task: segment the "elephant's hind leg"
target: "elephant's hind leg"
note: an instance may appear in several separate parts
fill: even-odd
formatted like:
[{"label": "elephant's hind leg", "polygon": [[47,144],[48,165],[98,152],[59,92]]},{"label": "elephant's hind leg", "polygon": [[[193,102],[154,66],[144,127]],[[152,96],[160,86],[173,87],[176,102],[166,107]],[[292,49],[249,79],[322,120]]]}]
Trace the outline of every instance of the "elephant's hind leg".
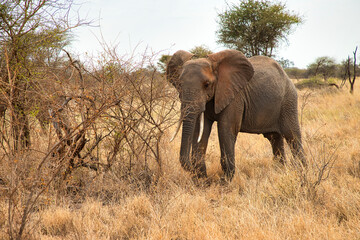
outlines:
[{"label": "elephant's hind leg", "polygon": [[[303,165],[304,166],[306,166],[306,160],[302,144],[300,128],[299,127],[295,125],[295,127],[293,128],[287,127],[283,129],[283,135],[290,147],[292,154],[295,159],[299,159]],[[288,126],[290,125],[286,125],[284,126]]]},{"label": "elephant's hind leg", "polygon": [[280,118],[280,130],[282,135],[286,140],[290,147],[292,154],[295,159],[299,159],[304,166],[306,166],[306,160],[302,144],[300,127],[298,118],[297,103],[297,94],[291,94],[286,98],[287,100],[282,107],[282,110]]},{"label": "elephant's hind leg", "polygon": [[284,143],[283,136],[282,138],[281,134],[274,132],[270,133],[267,133],[263,134],[265,138],[267,138],[271,144],[274,156],[275,159],[279,159],[280,163],[284,164],[285,162],[285,158]]},{"label": "elephant's hind leg", "polygon": [[289,145],[292,152],[292,154],[295,159],[299,159],[303,165],[304,166],[306,166],[306,160],[304,152],[302,145],[301,139],[301,135],[297,134],[291,134],[290,137],[285,137]]}]

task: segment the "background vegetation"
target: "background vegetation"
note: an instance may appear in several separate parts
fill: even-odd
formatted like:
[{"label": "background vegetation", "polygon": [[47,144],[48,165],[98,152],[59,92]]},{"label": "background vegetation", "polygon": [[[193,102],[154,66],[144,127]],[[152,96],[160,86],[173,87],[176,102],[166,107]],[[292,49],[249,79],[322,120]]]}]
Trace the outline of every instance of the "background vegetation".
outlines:
[{"label": "background vegetation", "polygon": [[[319,58],[305,70],[290,68],[285,69],[299,87],[299,109],[305,149],[309,163],[308,169],[299,170],[291,164],[291,155],[287,156],[290,162],[283,166],[272,160],[272,152],[267,140],[257,135],[239,134],[236,150],[236,174],[234,180],[226,186],[220,184],[221,170],[217,135],[213,130],[206,157],[209,174],[209,185],[201,182],[195,183],[190,175],[181,169],[178,159],[180,136],[173,142],[168,142],[178,116],[179,102],[176,90],[169,86],[163,75],[153,64],[158,57],[144,53],[142,60],[121,57],[117,49],[104,44],[103,52],[98,56],[81,61],[65,48],[71,43],[71,29],[89,23],[79,18],[72,19],[68,13],[74,6],[71,1],[5,1],[0,4],[0,166],[0,239],[242,239],[360,239],[360,193],[360,153],[359,144],[360,93],[356,91],[349,95],[351,84],[343,79],[351,79],[359,73],[355,53],[340,65],[328,58]],[[199,46],[189,50],[197,57],[203,57],[212,52],[205,46]],[[314,88],[314,82],[325,83],[320,87]]]}]

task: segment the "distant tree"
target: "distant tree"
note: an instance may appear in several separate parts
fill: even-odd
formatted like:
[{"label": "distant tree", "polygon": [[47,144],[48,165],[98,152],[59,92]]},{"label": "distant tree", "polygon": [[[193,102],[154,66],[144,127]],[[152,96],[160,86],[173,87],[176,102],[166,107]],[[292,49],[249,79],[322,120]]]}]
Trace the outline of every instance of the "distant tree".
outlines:
[{"label": "distant tree", "polygon": [[279,64],[285,69],[290,68],[294,66],[294,62],[290,61],[289,59],[281,58],[280,59],[276,59]]},{"label": "distant tree", "polygon": [[170,61],[171,55],[162,55],[158,61],[157,64],[159,71],[159,72],[164,73],[166,72],[166,68],[169,61]]},{"label": "distant tree", "polygon": [[213,53],[208,47],[204,45],[199,45],[201,46],[196,46],[189,51],[193,54],[194,54],[194,57],[197,58],[206,58],[208,55]]},{"label": "distant tree", "polygon": [[273,50],[279,46],[282,40],[286,41],[288,36],[291,32],[293,25],[301,24],[302,20],[300,16],[294,13],[287,11],[284,3],[273,3],[269,0],[244,0],[237,4],[233,4],[224,12],[218,15],[219,30],[217,32],[218,42],[230,48],[236,49],[243,52],[245,55],[250,56],[258,55],[273,56]]},{"label": "distant tree", "polygon": [[[200,46],[196,46],[188,51],[194,54],[194,58],[206,58],[208,54],[214,53],[205,45],[198,45]],[[167,65],[171,57],[171,55],[162,55],[158,61],[157,64],[158,68],[161,73],[165,73]]]},{"label": "distant tree", "polygon": [[354,86],[357,75],[360,72],[356,71],[359,70],[359,67],[356,62],[357,62],[357,58],[356,56],[358,47],[356,47],[353,53],[353,58],[349,58],[351,57],[349,55],[348,58],[343,64],[344,64],[344,74],[343,83],[345,83],[347,77],[350,84],[350,93],[353,94],[354,90]]},{"label": "distant tree", "polygon": [[[347,80],[348,78],[348,71],[349,55],[348,58],[345,59],[341,61],[341,62],[338,66],[337,77],[344,80],[344,79]],[[354,61],[353,57],[350,57],[350,66],[353,66],[351,67],[350,68],[350,74],[352,75],[354,74],[354,70],[353,65],[354,67]],[[355,73],[356,71],[356,76],[359,77],[360,75],[360,65],[358,64],[356,64]]]},{"label": "distant tree", "polygon": [[323,78],[326,82],[329,77],[335,76],[337,67],[336,60],[330,57],[324,56],[325,57],[320,57],[316,59],[314,63],[310,64],[307,68],[307,72],[308,76],[315,76],[322,75]]},{"label": "distant tree", "polygon": [[306,78],[306,71],[308,70],[304,69],[300,69],[296,67],[292,67],[290,68],[285,68],[285,71],[290,78],[293,79],[297,79],[297,80]]}]

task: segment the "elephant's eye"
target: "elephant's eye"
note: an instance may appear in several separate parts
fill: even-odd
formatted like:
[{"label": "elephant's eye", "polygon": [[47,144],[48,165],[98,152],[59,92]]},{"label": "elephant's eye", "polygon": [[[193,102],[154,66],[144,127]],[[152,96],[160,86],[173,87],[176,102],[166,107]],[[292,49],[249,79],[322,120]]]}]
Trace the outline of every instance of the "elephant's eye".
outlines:
[{"label": "elephant's eye", "polygon": [[204,87],[205,88],[209,88],[207,87],[211,84],[210,83],[208,80],[203,83]]}]

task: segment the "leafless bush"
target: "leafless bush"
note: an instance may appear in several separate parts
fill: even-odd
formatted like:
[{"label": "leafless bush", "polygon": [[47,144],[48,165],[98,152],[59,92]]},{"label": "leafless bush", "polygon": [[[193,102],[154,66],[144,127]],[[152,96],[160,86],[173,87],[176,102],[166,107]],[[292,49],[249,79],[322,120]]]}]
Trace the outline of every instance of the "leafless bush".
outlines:
[{"label": "leafless bush", "polygon": [[337,147],[333,148],[327,146],[324,142],[319,149],[314,149],[314,146],[308,146],[307,163],[308,165],[305,167],[299,164],[296,164],[296,160],[291,161],[294,163],[290,168],[297,174],[298,182],[303,190],[307,198],[314,201],[318,198],[318,190],[320,185],[329,178],[331,172],[337,158]]},{"label": "leafless bush", "polygon": [[88,64],[84,64],[62,49],[68,45],[69,30],[88,23],[79,18],[71,19],[73,0],[58,1],[54,0],[25,0],[23,1],[6,1],[0,5],[0,115],[1,119],[0,144],[0,199],[8,205],[5,228],[10,239],[30,238],[31,227],[28,223],[32,213],[50,201],[57,201],[56,196],[81,192],[84,180],[79,179],[79,184],[70,184],[79,169],[88,179],[111,173],[120,181],[138,171],[144,171],[147,186],[153,181],[152,172],[162,172],[161,141],[165,130],[172,125],[173,109],[175,102],[165,80],[151,65],[154,56],[145,55],[139,60],[120,58],[116,50],[110,49],[104,43],[104,54],[96,59],[89,59]]},{"label": "leafless bush", "polygon": [[[18,151],[10,145],[13,137],[6,113],[1,139],[1,164],[7,169],[0,175],[4,197],[8,200],[7,227],[10,238],[19,238],[26,234],[25,228],[31,214],[46,203],[47,196],[51,197],[57,192],[61,193],[81,191],[81,186],[67,185],[78,168],[93,178],[112,172],[119,181],[128,179],[133,175],[138,177],[141,171],[145,176],[143,184],[149,186],[154,180],[153,173],[162,174],[161,142],[165,131],[174,123],[175,112],[174,107],[176,103],[173,92],[168,86],[165,79],[154,69],[146,66],[151,66],[151,58],[143,57],[140,61],[126,60],[117,56],[115,50],[105,52],[98,64],[84,66],[67,52],[67,60],[55,69],[50,69],[39,78],[30,93],[34,100],[28,105],[36,102],[39,106],[30,118],[31,122],[29,131],[32,137],[36,136],[38,145],[32,145],[22,151]],[[27,233],[32,229],[29,225]],[[47,193],[52,190],[52,195]]]}]

